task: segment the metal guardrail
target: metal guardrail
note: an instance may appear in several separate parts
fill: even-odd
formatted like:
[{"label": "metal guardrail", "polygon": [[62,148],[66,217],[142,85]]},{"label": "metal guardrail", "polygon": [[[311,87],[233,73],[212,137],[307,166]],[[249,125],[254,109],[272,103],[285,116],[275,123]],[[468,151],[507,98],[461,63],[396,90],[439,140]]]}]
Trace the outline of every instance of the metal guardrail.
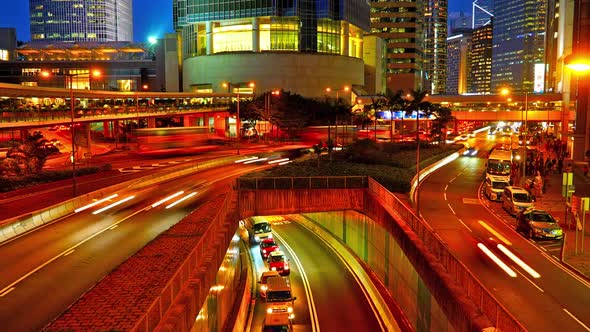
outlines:
[{"label": "metal guardrail", "polygon": [[368,187],[369,191],[375,194],[384,206],[392,208],[402,219],[418,236],[433,255],[437,258],[447,271],[452,279],[465,290],[467,294],[495,326],[498,331],[527,331],[511,314],[479,281],[467,268],[462,262],[454,256],[446,245],[442,240],[424,220],[420,218],[393,194],[375,180],[370,177]]},{"label": "metal guardrail", "polygon": [[295,189],[331,189],[354,188],[368,188],[368,176],[318,176],[316,177],[242,177],[237,180],[237,190],[253,190],[276,189],[288,190]]}]

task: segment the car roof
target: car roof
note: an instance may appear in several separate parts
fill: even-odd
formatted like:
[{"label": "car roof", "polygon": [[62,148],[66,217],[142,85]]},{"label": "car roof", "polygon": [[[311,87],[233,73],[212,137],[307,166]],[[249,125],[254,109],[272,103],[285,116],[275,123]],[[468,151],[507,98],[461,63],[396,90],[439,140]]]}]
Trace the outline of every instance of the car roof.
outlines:
[{"label": "car roof", "polygon": [[273,238],[266,238],[261,241],[264,243],[273,243],[275,242]]},{"label": "car roof", "polygon": [[279,251],[274,251],[269,254],[272,256],[284,256],[284,253],[282,251],[278,250]]},{"label": "car roof", "polygon": [[510,186],[506,187],[506,188],[510,190],[514,193],[527,193],[528,195],[528,191],[525,189],[521,187]]},{"label": "car roof", "polygon": [[523,211],[525,212],[522,213],[529,214],[527,213],[544,214],[551,214],[544,210],[541,210],[533,208],[530,208]]},{"label": "car roof", "polygon": [[276,276],[280,276],[280,274],[275,270],[268,270],[270,271],[266,271],[262,272],[261,276],[261,280],[264,277]]}]

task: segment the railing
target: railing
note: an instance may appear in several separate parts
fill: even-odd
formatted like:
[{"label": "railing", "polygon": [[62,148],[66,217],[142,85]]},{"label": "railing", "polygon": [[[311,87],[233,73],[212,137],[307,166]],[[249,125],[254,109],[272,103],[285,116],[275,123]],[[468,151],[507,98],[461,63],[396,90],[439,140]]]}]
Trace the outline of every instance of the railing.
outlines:
[{"label": "railing", "polygon": [[368,176],[319,176],[317,177],[242,177],[237,180],[237,190],[251,190],[274,189],[281,189],[285,190],[298,189],[331,189],[354,188],[368,188]]},{"label": "railing", "polygon": [[422,241],[429,250],[440,262],[448,272],[451,278],[466,291],[467,295],[478,305],[481,310],[490,320],[499,331],[527,331],[510,313],[507,309],[498,302],[494,297],[460,261],[451,253],[449,249],[442,240],[424,220],[419,217],[394,195],[379,183],[373,179],[369,179],[369,183],[368,188],[381,202],[383,206],[392,208],[412,229]]},{"label": "railing", "polygon": [[[217,111],[226,110],[227,107],[220,104],[197,104],[188,106],[165,106],[159,105],[134,107],[136,106],[127,106],[104,108],[99,107],[89,108],[76,108],[74,116],[76,121],[102,121],[120,118],[135,118],[139,116],[146,117],[146,116],[188,114],[199,112],[216,110]],[[24,124],[34,122],[53,122],[57,123],[64,122],[69,122],[71,119],[71,113],[69,109],[61,109],[47,110],[28,109],[22,110],[0,110],[0,123],[7,123]]]},{"label": "railing", "polygon": [[[189,280],[193,278],[192,276],[197,267],[202,263],[204,253],[210,254],[209,250],[215,249],[215,243],[210,240],[218,238],[217,233],[222,229],[228,213],[235,209],[231,204],[236,198],[235,191],[231,191],[225,198],[223,204],[195,247],[165,286],[161,293],[139,320],[131,331],[153,331],[162,320],[170,307],[174,304],[177,297]],[[219,249],[225,252],[224,246],[218,246]]]}]

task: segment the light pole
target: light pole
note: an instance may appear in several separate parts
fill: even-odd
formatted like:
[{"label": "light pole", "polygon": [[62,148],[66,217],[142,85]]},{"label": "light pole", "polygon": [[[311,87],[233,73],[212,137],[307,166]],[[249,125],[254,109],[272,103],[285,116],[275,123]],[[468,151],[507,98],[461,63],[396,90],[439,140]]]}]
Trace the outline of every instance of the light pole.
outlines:
[{"label": "light pole", "polygon": [[[240,155],[240,138],[241,140],[240,124],[241,120],[240,119],[240,87],[238,84],[238,88],[236,90],[237,99],[236,116],[236,127],[237,149],[237,155]],[[227,83],[225,82],[221,85],[231,91],[232,83]],[[252,90],[255,86],[256,85],[252,82],[248,83],[248,87],[252,88]]]},{"label": "light pole", "polygon": [[[265,98],[265,132],[266,130],[265,137],[265,142],[268,143],[268,125],[270,121],[271,113],[271,106],[272,96],[280,96],[280,90],[272,90],[269,95],[268,91],[264,94]],[[271,134],[272,132],[272,127],[271,125]]]},{"label": "light pole", "polygon": [[[67,73],[67,72],[61,75],[67,77],[66,84],[70,83],[69,84],[70,112],[70,120],[71,142],[71,146],[72,150],[71,154],[72,174],[72,191],[73,197],[77,197],[76,172],[76,153],[75,136],[76,138],[75,129],[75,105],[74,100],[73,81],[73,77],[87,74],[85,73]],[[99,77],[103,74],[98,70],[91,70],[89,77]],[[40,75],[45,78],[51,77],[52,75],[49,71],[43,70]]]}]

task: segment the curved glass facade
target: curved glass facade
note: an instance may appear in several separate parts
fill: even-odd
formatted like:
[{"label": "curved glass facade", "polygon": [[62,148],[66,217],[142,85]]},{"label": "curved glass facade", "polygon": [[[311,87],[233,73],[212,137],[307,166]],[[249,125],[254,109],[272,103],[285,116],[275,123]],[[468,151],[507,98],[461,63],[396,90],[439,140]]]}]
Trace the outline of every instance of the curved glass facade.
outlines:
[{"label": "curved glass facade", "polygon": [[173,4],[174,16],[174,24],[177,30],[181,30],[183,39],[183,54],[185,58],[227,52],[248,52],[282,51],[335,54],[356,57],[362,57],[362,39],[364,32],[369,30],[369,4],[363,0],[239,0],[232,1],[219,0],[175,0]]}]

